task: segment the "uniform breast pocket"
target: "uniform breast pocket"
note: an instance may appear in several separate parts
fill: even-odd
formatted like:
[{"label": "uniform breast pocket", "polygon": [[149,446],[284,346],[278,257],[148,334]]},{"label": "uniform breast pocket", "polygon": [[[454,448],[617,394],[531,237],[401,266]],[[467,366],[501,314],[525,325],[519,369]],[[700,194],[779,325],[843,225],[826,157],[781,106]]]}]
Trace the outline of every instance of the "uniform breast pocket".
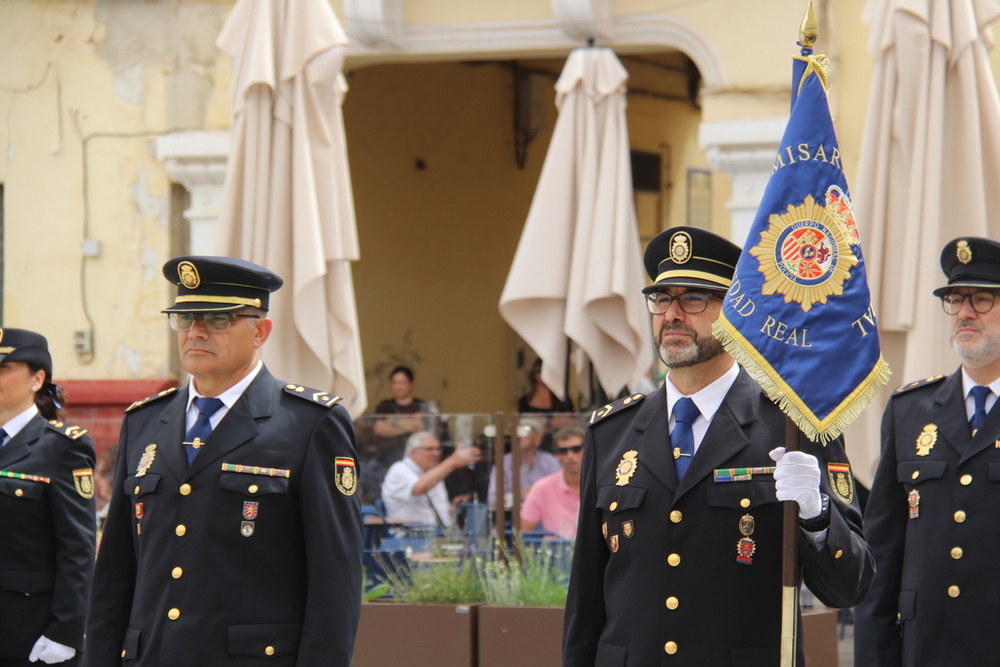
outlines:
[{"label": "uniform breast pocket", "polygon": [[605,519],[602,523],[602,536],[606,541],[609,550],[616,554],[623,545],[625,540],[629,540],[635,536],[637,530],[644,527],[638,525],[641,521],[637,514],[642,505],[647,493],[645,488],[630,486],[606,486],[598,489],[597,500],[597,507],[602,511]]},{"label": "uniform breast pocket", "polygon": [[273,494],[285,494],[289,492],[290,478],[273,476],[231,472],[222,472],[219,481],[219,489],[235,492],[250,497]]},{"label": "uniform breast pocket", "polygon": [[124,492],[137,500],[143,496],[155,492],[162,476],[154,474],[148,474],[141,476],[134,475],[127,478],[124,484]]},{"label": "uniform breast pocket", "polygon": [[27,500],[37,500],[41,499],[45,491],[45,483],[41,481],[37,481],[26,479],[8,478],[4,477],[0,479],[0,494]]},{"label": "uniform breast pocket", "polygon": [[764,505],[778,502],[776,497],[774,481],[765,481],[729,482],[707,487],[707,504],[712,507],[729,508],[739,510],[747,510]]},{"label": "uniform breast pocket", "polygon": [[947,469],[947,462],[943,461],[932,461],[906,461],[902,462],[897,465],[897,478],[898,482],[907,484],[918,485],[928,480],[939,479],[943,477]]}]

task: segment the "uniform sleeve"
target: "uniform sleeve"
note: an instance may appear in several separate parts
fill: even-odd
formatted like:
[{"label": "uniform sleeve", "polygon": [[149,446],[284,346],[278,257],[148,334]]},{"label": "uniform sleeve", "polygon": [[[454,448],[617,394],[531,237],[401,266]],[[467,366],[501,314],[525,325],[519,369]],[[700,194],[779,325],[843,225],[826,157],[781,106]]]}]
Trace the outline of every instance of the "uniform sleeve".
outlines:
[{"label": "uniform sleeve", "polygon": [[855,630],[855,652],[857,664],[877,664],[884,667],[900,667],[902,663],[901,652],[901,632],[897,621],[898,603],[902,572],[907,515],[905,490],[897,479],[897,465],[893,416],[894,403],[891,399],[882,421],[881,459],[877,469],[865,514],[866,528],[878,569],[871,591],[856,611]]},{"label": "uniform sleeve", "polygon": [[92,488],[89,492],[83,487],[78,490],[74,471],[90,471],[92,480],[95,455],[93,445],[89,437],[84,436],[70,441],[61,454],[56,475],[51,481],[52,501],[52,518],[55,531],[56,557],[56,569],[52,603],[52,618],[44,633],[48,639],[79,650],[83,648],[84,626],[93,565],[96,522]]},{"label": "uniform sleeve", "polygon": [[298,667],[350,667],[361,604],[363,532],[360,499],[355,481],[349,493],[338,488],[335,479],[337,457],[349,458],[357,465],[357,445],[349,414],[340,406],[334,406],[319,421],[311,434],[303,467],[300,494],[302,511],[311,517],[304,522],[308,588],[302,633],[297,659]]},{"label": "uniform sleeve", "polygon": [[799,551],[804,580],[809,589],[827,606],[838,608],[849,608],[859,603],[868,591],[875,573],[874,559],[862,529],[862,517],[852,474],[848,493],[843,489],[834,490],[831,484],[831,464],[848,464],[842,438],[838,438],[824,447],[817,443],[810,443],[802,448],[818,458],[821,470],[821,491],[830,497],[830,525],[825,546],[818,551],[810,544],[807,536],[801,530]]},{"label": "uniform sleeve", "polygon": [[87,637],[80,667],[103,667],[120,664],[122,648],[131,613],[136,573],[136,560],[132,532],[132,506],[130,498],[124,493],[124,483],[128,476],[127,467],[128,453],[126,449],[128,422],[128,417],[123,421],[111,499],[94,572],[87,622]]},{"label": "uniform sleeve", "polygon": [[573,556],[564,627],[563,648],[563,667],[594,667],[598,642],[606,620],[604,597],[604,574],[610,554],[602,536],[601,525],[601,516],[596,503],[596,466],[597,456],[594,429],[590,428],[586,432],[581,481],[581,500],[577,534]]}]

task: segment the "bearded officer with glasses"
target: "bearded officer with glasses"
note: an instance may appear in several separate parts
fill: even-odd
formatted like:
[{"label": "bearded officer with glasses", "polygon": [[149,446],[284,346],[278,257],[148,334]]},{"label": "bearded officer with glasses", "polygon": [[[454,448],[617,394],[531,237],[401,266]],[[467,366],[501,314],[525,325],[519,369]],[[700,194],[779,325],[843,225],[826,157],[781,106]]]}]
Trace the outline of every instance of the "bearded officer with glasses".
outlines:
[{"label": "bearded officer with glasses", "polygon": [[663,387],[646,397],[639,393],[595,411],[586,434],[581,483],[581,505],[566,613],[563,663],[566,667],[707,666],[775,667],[780,653],[782,518],[781,501],[796,501],[800,511],[799,563],[805,583],[818,598],[832,607],[851,607],[861,599],[873,576],[873,561],[863,537],[856,495],[838,497],[825,471],[830,464],[849,471],[841,438],[824,446],[807,441],[800,452],[784,452],[786,417],[711,334],[741,252],[739,247],[705,230],[678,226],[661,233],[648,244],[643,261],[653,284],[645,289],[655,342],[669,371]]},{"label": "bearded officer with glasses", "polygon": [[994,409],[1000,389],[1000,280],[1000,243],[991,239],[966,237],[953,240],[944,247],[940,262],[948,284],[934,291],[950,320],[949,343],[962,364],[956,372],[915,381],[895,389],[883,414],[880,459],[864,520],[878,569],[872,591],[856,612],[855,664],[894,667],[917,665],[984,665],[997,663],[997,640],[987,628],[1000,624],[1000,579],[997,575],[997,557],[1000,547],[997,519],[1000,514],[1000,410]]},{"label": "bearded officer with glasses", "polygon": [[349,415],[334,395],[275,379],[262,363],[260,351],[273,329],[267,314],[270,293],[282,287],[282,279],[267,269],[237,258],[186,256],[167,261],[162,272],[177,288],[176,302],[164,311],[177,337],[181,363],[191,378],[186,386],[137,401],[127,410],[121,433],[113,494],[97,562],[88,621],[84,666],[176,667],[186,665],[244,665],[257,662],[289,666],[349,666],[360,612],[362,535],[355,436]]}]

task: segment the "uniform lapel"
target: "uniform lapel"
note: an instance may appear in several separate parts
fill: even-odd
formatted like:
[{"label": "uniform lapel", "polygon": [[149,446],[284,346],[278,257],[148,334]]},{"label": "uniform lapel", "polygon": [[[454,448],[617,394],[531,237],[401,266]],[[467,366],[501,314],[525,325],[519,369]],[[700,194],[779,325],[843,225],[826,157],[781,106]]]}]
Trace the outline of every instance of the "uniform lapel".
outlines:
[{"label": "uniform lapel", "polygon": [[[182,479],[187,471],[187,463],[183,437],[186,430],[185,425],[185,413],[188,397],[188,387],[178,390],[160,415],[161,425],[153,437],[162,440],[157,443],[157,455],[162,458],[170,472],[178,479]],[[138,446],[141,450],[153,443],[145,442],[139,442]],[[153,472],[156,472],[156,463],[154,458]]]},{"label": "uniform lapel", "polygon": [[[31,452],[31,447],[38,439],[46,426],[44,418],[34,418],[5,445],[0,450],[0,469],[8,469],[13,465],[29,456]],[[11,470],[15,472],[27,472],[22,470]]]},{"label": "uniform lapel", "polygon": [[[946,379],[935,394],[933,399],[936,405],[940,406],[937,412],[940,416],[936,423],[940,436],[961,456],[967,452],[971,438],[971,434],[963,396],[962,378],[961,369]],[[985,426],[991,422],[988,416]]]},{"label": "uniform lapel", "polygon": [[[723,464],[737,454],[749,444],[744,428],[757,420],[757,398],[758,386],[742,368],[737,378],[713,419],[678,489],[678,498]],[[766,465],[770,462],[762,461],[760,465]]]},{"label": "uniform lapel", "polygon": [[[1000,442],[1000,409],[995,409],[1000,403],[999,399],[991,409],[975,436],[971,438],[960,461],[960,465],[973,456],[992,446],[997,442]],[[961,395],[962,388],[960,383],[958,395],[961,401],[962,414],[966,416],[964,399]]]},{"label": "uniform lapel", "polygon": [[210,434],[204,446],[192,463],[188,471],[188,477],[194,476],[217,461],[229,452],[257,436],[259,429],[255,420],[272,416],[273,409],[275,380],[266,368],[262,368],[258,375]]},{"label": "uniform lapel", "polygon": [[650,473],[672,492],[676,490],[678,481],[671,453],[666,405],[666,389],[662,385],[658,390],[646,397],[639,409],[640,413],[634,423],[634,427],[641,432],[635,443],[639,465],[646,468]]}]

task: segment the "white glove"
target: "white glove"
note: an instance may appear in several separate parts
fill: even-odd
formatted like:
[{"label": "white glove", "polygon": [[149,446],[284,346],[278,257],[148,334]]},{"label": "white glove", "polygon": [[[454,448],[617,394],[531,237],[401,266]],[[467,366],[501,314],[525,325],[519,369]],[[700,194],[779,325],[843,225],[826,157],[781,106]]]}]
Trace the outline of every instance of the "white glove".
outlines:
[{"label": "white glove", "polygon": [[796,501],[799,506],[799,518],[808,520],[820,516],[822,509],[822,500],[820,492],[820,480],[821,476],[818,460],[812,455],[799,451],[786,452],[786,447],[779,447],[769,452],[769,457],[777,463],[774,474],[776,494],[779,501]]},{"label": "white glove", "polygon": [[54,664],[63,662],[72,658],[76,655],[76,649],[61,644],[46,638],[43,634],[36,642],[29,656],[29,662],[35,662],[40,660],[47,664]]}]

